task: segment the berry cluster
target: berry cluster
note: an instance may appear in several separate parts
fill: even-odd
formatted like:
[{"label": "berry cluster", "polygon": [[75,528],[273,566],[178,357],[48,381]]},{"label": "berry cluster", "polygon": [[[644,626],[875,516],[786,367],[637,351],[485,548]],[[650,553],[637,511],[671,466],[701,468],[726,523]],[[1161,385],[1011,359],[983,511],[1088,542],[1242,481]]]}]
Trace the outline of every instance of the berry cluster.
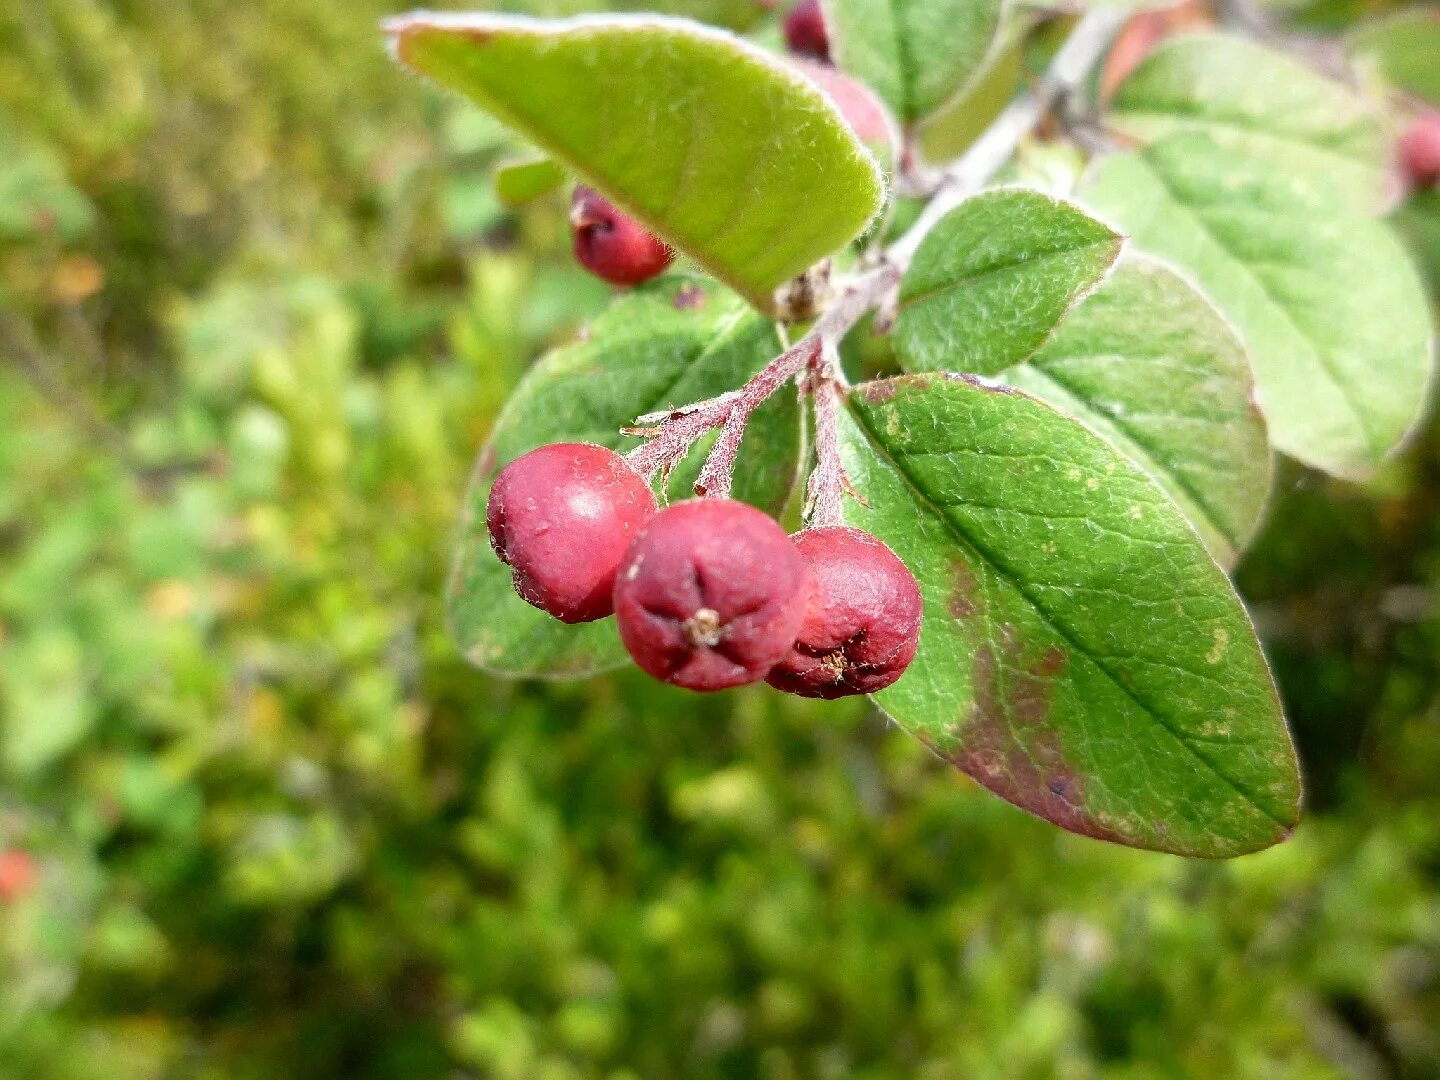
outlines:
[{"label": "berry cluster", "polygon": [[729,498],[699,498],[659,509],[647,483],[615,452],[588,443],[546,445],[511,462],[498,475],[488,503],[487,521],[495,553],[511,568],[517,593],[528,602],[567,622],[586,622],[615,614],[621,638],[637,665],[657,679],[694,690],[711,691],[764,680],[780,690],[807,697],[831,698],[878,691],[898,679],[915,655],[921,623],[921,595],[913,575],[885,544],[861,530],[839,525],[807,529],[791,538],[764,512]]}]

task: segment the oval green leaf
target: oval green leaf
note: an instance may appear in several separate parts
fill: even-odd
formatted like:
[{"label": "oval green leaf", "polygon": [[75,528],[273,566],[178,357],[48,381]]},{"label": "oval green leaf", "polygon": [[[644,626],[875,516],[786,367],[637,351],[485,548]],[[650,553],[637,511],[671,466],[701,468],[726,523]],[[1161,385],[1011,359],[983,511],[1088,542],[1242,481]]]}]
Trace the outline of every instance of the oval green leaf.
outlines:
[{"label": "oval green leaf", "polygon": [[821,0],[833,55],[838,65],[872,87],[904,123],[912,123],[934,113],[967,87],[984,65],[998,33],[1003,0]]},{"label": "oval green leaf", "polygon": [[1178,510],[1149,476],[1088,429],[1019,391],[956,375],[909,376],[856,387],[842,421],[842,456],[850,478],[870,505],[849,504],[847,518],[890,544],[917,576],[926,602],[920,649],[910,671],[875,700],[899,724],[986,787],[1022,808],[1072,831],[1124,844],[1196,856],[1221,857],[1257,850],[1284,839],[1297,819],[1300,790],[1296,762],[1272,681],[1246,612],[1233,588]]},{"label": "oval green leaf", "polygon": [[1109,126],[1146,143],[1180,132],[1204,132],[1222,145],[1266,161],[1296,178],[1337,188],[1362,209],[1373,210],[1382,202],[1387,144],[1375,107],[1344,85],[1321,76],[1301,62],[1248,39],[1221,33],[1200,33],[1174,37],[1155,50],[1119,87],[1106,120]]},{"label": "oval green leaf", "polygon": [[1154,260],[1130,254],[1030,360],[1000,374],[1001,381],[1030,392],[1096,431],[1152,475],[1196,528],[1217,562],[1230,567],[1255,533],[1266,506],[1272,480],[1272,460],[1264,420],[1254,400],[1254,378],[1244,346],[1226,320],[1204,296],[1175,271]]},{"label": "oval green leaf", "polygon": [[[782,349],[774,326],[724,289],[703,280],[672,275],[622,298],[591,324],[583,340],[549,353],[529,371],[501,414],[472,479],[446,601],[452,633],[465,655],[482,670],[509,677],[580,678],[619,666],[627,659],[611,619],[578,626],[563,624],[521,600],[512,588],[510,571],[492,554],[484,514],[495,472],[510,461],[541,445],[562,441],[591,442],[623,450],[638,445],[619,431],[642,415],[714,396],[741,384]],[[795,479],[801,447],[800,417],[795,395],[777,394],[758,411],[748,428],[736,472],[735,496],[775,513],[786,503]],[[702,444],[678,470],[671,496],[684,495],[679,476],[693,477],[706,448]]]},{"label": "oval green leaf", "polygon": [[950,371],[992,375],[1021,361],[1040,348],[1069,310],[1102,280],[1121,252],[1125,238],[1075,205],[1031,189],[999,189],[972,197],[940,220],[922,242],[902,283],[894,343],[902,365],[908,371]]},{"label": "oval green leaf", "polygon": [[547,22],[499,15],[439,15],[419,13],[387,22],[399,60],[486,108],[763,310],[773,310],[775,288],[857,237],[885,202],[882,172],[825,94],[778,59],[727,33],[677,19],[618,15]]},{"label": "oval green leaf", "polygon": [[1275,447],[1336,476],[1368,476],[1401,441],[1422,413],[1432,362],[1427,300],[1415,271],[1397,240],[1384,225],[1353,209],[1347,201],[1261,161],[1221,147],[1206,135],[1192,134],[1168,137],[1138,153],[1103,158],[1081,191],[1083,200],[1122,225],[1141,249],[1166,258],[1191,275],[1243,335],[1254,365],[1259,396]]}]

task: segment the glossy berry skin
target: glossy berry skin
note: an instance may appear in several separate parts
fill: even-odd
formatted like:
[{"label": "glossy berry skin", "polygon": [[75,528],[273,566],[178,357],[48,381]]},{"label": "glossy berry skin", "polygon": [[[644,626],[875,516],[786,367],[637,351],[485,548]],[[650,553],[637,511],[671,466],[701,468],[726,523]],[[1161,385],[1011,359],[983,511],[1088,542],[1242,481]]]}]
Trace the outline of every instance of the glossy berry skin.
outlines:
[{"label": "glossy berry skin", "polygon": [[570,217],[573,235],[573,251],[578,262],[596,276],[617,285],[633,286],[654,278],[669,266],[674,254],[666,244],[591,188],[580,184],[574,190]]},{"label": "glossy berry skin", "polygon": [[629,544],[656,511],[655,497],[646,483],[616,452],[593,444],[565,443],[543,446],[509,463],[499,472],[491,491],[486,514],[492,546],[501,560],[511,567],[515,588],[526,601],[567,623],[588,622],[611,615],[614,577]]},{"label": "glossy berry skin", "polygon": [[805,530],[794,537],[794,545],[806,564],[814,584],[804,620],[789,655],[770,672],[766,680],[772,687],[801,696],[827,699],[875,692],[895,682],[904,672],[918,649],[923,601],[914,576],[888,546],[869,534],[854,528],[839,526]]},{"label": "glossy berry skin", "polygon": [[777,523],[758,509],[733,500],[713,498],[676,503],[655,516],[629,549],[615,584],[615,610],[622,641],[639,667],[658,679],[697,691],[712,691],[758,681],[789,651],[805,614],[810,582],[801,557]]},{"label": "glossy berry skin", "polygon": [[819,0],[800,0],[786,15],[783,24],[783,34],[788,47],[795,54],[828,63],[830,57],[828,36]]},{"label": "glossy berry skin", "polygon": [[38,876],[38,870],[32,855],[18,849],[0,850],[0,902],[18,899],[31,890]]},{"label": "glossy berry skin", "polygon": [[1440,111],[1431,111],[1420,116],[1411,122],[1401,137],[1399,147],[1401,164],[1410,183],[1417,188],[1433,187],[1440,183]]}]

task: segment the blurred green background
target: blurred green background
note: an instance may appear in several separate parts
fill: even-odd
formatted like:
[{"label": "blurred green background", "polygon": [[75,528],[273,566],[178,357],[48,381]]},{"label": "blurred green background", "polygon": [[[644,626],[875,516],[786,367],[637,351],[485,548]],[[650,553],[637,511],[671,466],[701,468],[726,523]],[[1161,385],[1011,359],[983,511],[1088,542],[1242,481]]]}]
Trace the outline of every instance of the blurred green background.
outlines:
[{"label": "blurred green background", "polygon": [[[439,598],[465,475],[501,401],[531,358],[605,303],[609,293],[570,266],[559,199],[507,213],[487,180],[504,138],[484,117],[431,93],[389,65],[375,30],[378,0],[0,0],[0,893],[0,1078],[457,1077],[1067,1078],[1440,1077],[1440,430],[1432,429],[1368,492],[1288,470],[1266,534],[1239,574],[1276,666],[1307,767],[1308,817],[1287,845],[1222,865],[1129,851],[1060,833],[987,796],[859,703],[806,703],[759,688],[700,699],[628,674],[573,685],[505,684],[469,670],[446,638]],[[1440,248],[1438,196],[1404,210],[1411,233]],[[1349,17],[1332,1],[1316,18]]]}]

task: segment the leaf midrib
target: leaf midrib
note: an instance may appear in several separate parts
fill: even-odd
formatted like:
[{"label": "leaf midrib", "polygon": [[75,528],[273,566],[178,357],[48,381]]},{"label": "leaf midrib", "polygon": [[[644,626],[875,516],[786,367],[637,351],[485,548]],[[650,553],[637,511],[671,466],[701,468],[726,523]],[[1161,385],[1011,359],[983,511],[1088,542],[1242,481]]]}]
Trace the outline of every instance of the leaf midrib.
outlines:
[{"label": "leaf midrib", "polygon": [[1272,293],[1268,284],[1253,268],[1250,263],[1239,256],[1214,228],[1194,204],[1184,200],[1164,172],[1142,157],[1147,170],[1157,181],[1169,202],[1185,214],[1227,259],[1229,263],[1239,268],[1244,277],[1253,284],[1267,303],[1296,334],[1316,361],[1316,365],[1336,389],[1355,423],[1367,450],[1373,455],[1383,455],[1384,446],[1377,446],[1365,418],[1352,398],[1347,384],[1336,371],[1330,357],[1277,297]]},{"label": "leaf midrib", "polygon": [[1207,498],[1195,488],[1189,478],[1175,469],[1164,466],[1156,456],[1156,450],[1141,438],[1120,416],[1105,408],[1083,391],[1059,376],[1033,356],[1015,367],[1023,367],[1058,387],[1064,394],[1105,419],[1121,432],[1153,470],[1168,477],[1195,507],[1198,516],[1202,516],[1207,526],[1225,541],[1230,550],[1225,555],[1232,560],[1240,544],[1240,538],[1232,534],[1229,528],[1219,520],[1216,510]]},{"label": "leaf midrib", "polygon": [[1030,605],[1048,627],[1098,670],[1118,689],[1197,760],[1228,786],[1250,806],[1283,830],[1291,827],[1292,822],[1281,818],[1261,803],[1245,786],[1222,770],[1165,721],[1164,717],[1145,702],[1096,657],[1092,654],[1031,595],[1014,572],[1003,566],[943,511],[942,507],[923,491],[895,454],[882,442],[876,429],[869,425],[851,400],[846,406],[870,442],[890,465],[923,506],[942,523],[954,539],[1018,592]]},{"label": "leaf midrib", "polygon": [[922,305],[943,294],[967,287],[997,275],[1049,262],[1061,257],[1108,248],[1118,249],[1123,243],[1124,237],[1113,234],[1108,238],[1070,247],[1053,249],[1005,262],[996,263],[980,271],[939,284],[901,298],[901,312]]}]

